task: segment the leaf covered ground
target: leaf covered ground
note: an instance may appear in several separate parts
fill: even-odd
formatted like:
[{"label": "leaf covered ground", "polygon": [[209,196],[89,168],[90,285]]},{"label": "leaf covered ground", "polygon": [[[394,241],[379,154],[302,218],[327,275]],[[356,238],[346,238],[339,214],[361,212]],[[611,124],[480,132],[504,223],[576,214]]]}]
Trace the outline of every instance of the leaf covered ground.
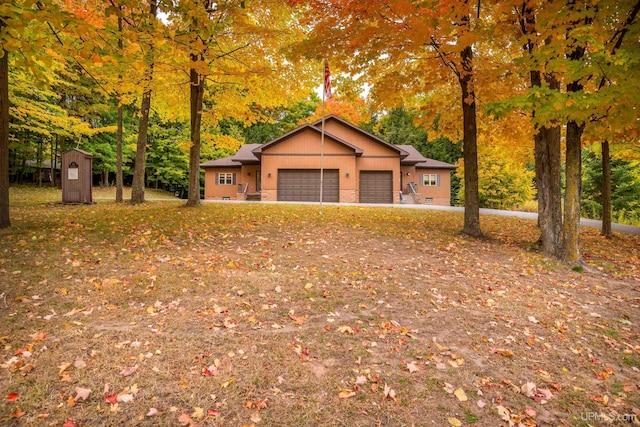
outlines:
[{"label": "leaf covered ground", "polygon": [[12,189],[12,228],[0,231],[0,390],[0,424],[13,425],[374,426],[556,426],[625,425],[640,413],[640,237],[616,234],[611,242],[600,237],[595,229],[583,228],[582,249],[589,268],[581,273],[542,257],[535,251],[537,233],[534,221],[482,216],[483,240],[461,236],[462,214],[449,212],[361,207],[325,206],[320,216],[317,206],[215,203],[189,209],[174,201],[151,202],[137,207],[104,200],[89,206],[61,206],[58,190]]}]

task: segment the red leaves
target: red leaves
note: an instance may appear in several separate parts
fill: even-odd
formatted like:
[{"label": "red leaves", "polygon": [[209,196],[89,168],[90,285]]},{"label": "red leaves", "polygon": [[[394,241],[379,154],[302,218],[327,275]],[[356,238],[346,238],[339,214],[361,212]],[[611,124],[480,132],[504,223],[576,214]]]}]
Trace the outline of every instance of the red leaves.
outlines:
[{"label": "red leaves", "polygon": [[17,400],[19,396],[19,394],[15,392],[13,392],[6,395],[6,400],[9,402],[13,402]]},{"label": "red leaves", "polygon": [[111,394],[108,393],[104,393],[104,396],[105,400],[111,404],[115,404],[117,402],[117,398],[118,394],[119,393],[115,392]]}]

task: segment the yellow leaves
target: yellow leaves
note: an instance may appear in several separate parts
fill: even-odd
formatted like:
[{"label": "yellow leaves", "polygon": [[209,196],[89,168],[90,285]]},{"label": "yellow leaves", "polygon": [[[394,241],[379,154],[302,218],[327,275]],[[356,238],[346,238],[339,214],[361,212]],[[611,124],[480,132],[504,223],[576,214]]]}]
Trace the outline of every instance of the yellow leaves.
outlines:
[{"label": "yellow leaves", "polygon": [[345,334],[354,335],[355,333],[353,329],[351,327],[346,325],[341,325],[343,326],[338,327],[337,332]]},{"label": "yellow leaves", "polygon": [[227,388],[238,380],[234,377],[229,380],[226,381],[221,384],[221,388]]},{"label": "yellow leaves", "polygon": [[356,396],[356,392],[352,390],[341,390],[339,393],[339,398],[345,400],[351,397]]},{"label": "yellow leaves", "polygon": [[462,388],[457,388],[454,392],[454,394],[459,401],[464,402],[468,400],[468,398],[465,392]]},{"label": "yellow leaves", "polygon": [[454,417],[449,417],[447,420],[451,426],[458,427],[462,426],[462,422],[458,419]]},{"label": "yellow leaves", "polygon": [[496,353],[504,357],[514,357],[515,355],[511,350],[505,349],[492,349],[491,351],[492,353]]}]

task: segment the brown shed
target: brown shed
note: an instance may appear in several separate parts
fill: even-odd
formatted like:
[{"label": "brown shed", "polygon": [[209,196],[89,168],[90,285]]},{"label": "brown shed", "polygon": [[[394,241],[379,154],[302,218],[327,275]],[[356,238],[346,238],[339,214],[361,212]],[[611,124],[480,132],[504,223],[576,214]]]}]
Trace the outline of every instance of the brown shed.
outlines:
[{"label": "brown shed", "polygon": [[92,203],[92,154],[76,148],[62,153],[62,168],[61,172],[62,192],[62,203]]}]

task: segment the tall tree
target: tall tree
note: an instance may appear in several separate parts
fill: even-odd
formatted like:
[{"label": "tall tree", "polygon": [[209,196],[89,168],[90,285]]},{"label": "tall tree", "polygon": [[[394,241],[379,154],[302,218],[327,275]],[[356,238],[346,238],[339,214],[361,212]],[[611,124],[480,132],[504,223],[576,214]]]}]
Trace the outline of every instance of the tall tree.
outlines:
[{"label": "tall tree", "polygon": [[[0,228],[10,227],[9,198],[9,89],[8,80],[9,76],[8,59],[8,51],[3,47],[0,51],[0,151]],[[5,17],[0,16],[0,34],[4,32],[6,26]]]},{"label": "tall tree", "polygon": [[285,47],[301,34],[302,28],[293,18],[292,12],[288,6],[280,1],[229,0],[217,2],[206,0],[182,0],[176,4],[170,15],[173,30],[177,34],[174,40],[176,50],[184,52],[180,65],[189,79],[189,120],[191,129],[188,206],[197,206],[200,200],[200,162],[202,138],[201,133],[205,127],[213,126],[225,119],[236,119],[248,126],[262,119],[264,111],[278,105],[285,105],[310,91],[310,78],[298,61],[286,57]]},{"label": "tall tree", "polygon": [[[454,130],[448,129],[453,134],[462,134],[465,165],[466,194],[463,233],[474,236],[481,236],[478,199],[477,166],[477,122],[476,113],[477,71],[474,65],[474,44],[479,38],[480,2],[437,0],[422,2],[408,2],[404,0],[392,0],[382,3],[371,1],[355,2],[315,0],[300,2],[291,0],[292,3],[303,3],[310,6],[306,10],[306,23],[312,28],[309,38],[300,45],[300,51],[311,57],[317,57],[319,52],[325,52],[340,69],[367,80],[371,86],[372,101],[383,110],[413,102],[421,104],[425,111],[440,112],[442,103],[451,99],[452,89],[457,85],[455,116],[457,122]],[[441,117],[431,116],[432,123],[444,123]]]},{"label": "tall tree", "polygon": [[[542,252],[547,255],[557,257],[561,255],[562,241],[561,171],[561,140],[560,127],[557,123],[548,125],[535,123],[534,147],[536,182],[538,205],[538,225],[541,231],[540,242]],[[521,31],[526,40],[524,47],[530,67],[529,75],[531,87],[540,90],[545,85],[550,91],[560,91],[560,82],[552,72],[543,72],[542,65],[536,60],[535,55],[540,47],[538,43],[547,44],[551,41],[549,37],[542,41],[538,41],[538,29],[536,25],[536,7],[533,1],[528,0],[523,2],[520,7],[515,6]],[[535,121],[536,113],[535,109],[531,113]]]},{"label": "tall tree", "polygon": [[151,29],[150,34],[148,34],[147,67],[144,80],[143,79],[144,89],[142,94],[141,105],[139,115],[140,119],[139,124],[134,173],[131,194],[131,203],[143,203],[145,200],[144,194],[145,186],[145,170],[146,150],[148,138],[148,129],[151,104],[152,86],[154,63],[154,44],[152,32],[156,25],[157,7],[157,0],[150,0],[149,5],[149,14],[147,19],[148,25]]}]

